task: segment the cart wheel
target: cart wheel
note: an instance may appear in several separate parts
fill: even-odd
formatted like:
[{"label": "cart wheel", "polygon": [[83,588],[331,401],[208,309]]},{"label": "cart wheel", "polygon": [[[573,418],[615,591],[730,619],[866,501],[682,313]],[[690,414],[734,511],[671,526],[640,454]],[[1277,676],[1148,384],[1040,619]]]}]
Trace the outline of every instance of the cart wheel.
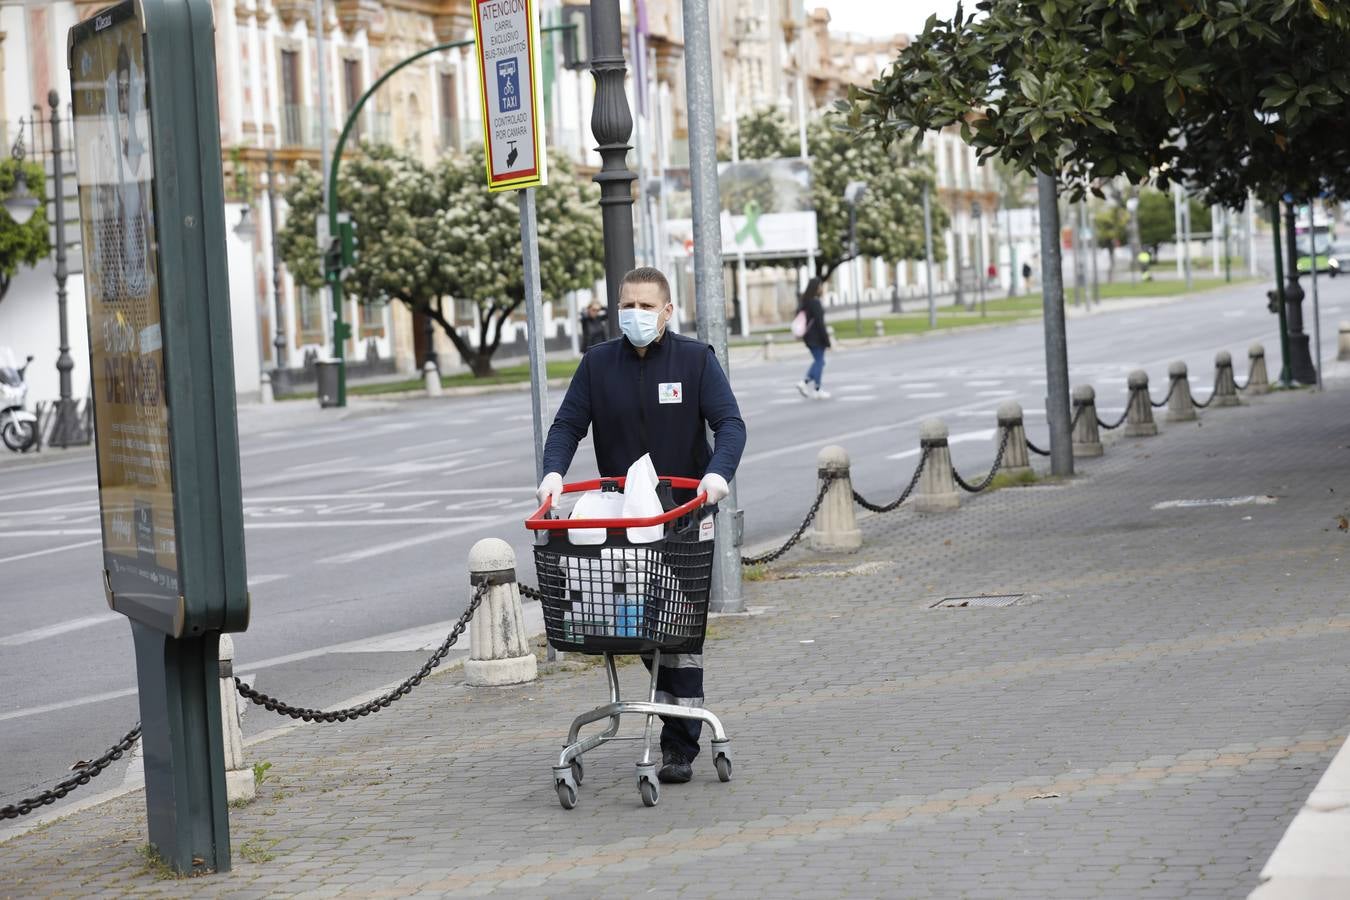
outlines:
[{"label": "cart wheel", "polygon": [[564,809],[570,810],[575,807],[577,800],[577,793],[574,787],[563,781],[559,781],[556,786],[558,798],[561,805]]},{"label": "cart wheel", "polygon": [[732,771],[732,763],[729,757],[722,755],[718,755],[715,760],[715,767],[719,780],[724,783],[731,781]]},{"label": "cart wheel", "polygon": [[582,784],[584,779],[584,768],[581,760],[579,757],[571,761],[571,770],[573,779],[577,785]]},{"label": "cart wheel", "polygon": [[656,784],[644,778],[639,782],[639,786],[643,803],[645,807],[652,807],[656,806],[659,800],[659,789]]}]

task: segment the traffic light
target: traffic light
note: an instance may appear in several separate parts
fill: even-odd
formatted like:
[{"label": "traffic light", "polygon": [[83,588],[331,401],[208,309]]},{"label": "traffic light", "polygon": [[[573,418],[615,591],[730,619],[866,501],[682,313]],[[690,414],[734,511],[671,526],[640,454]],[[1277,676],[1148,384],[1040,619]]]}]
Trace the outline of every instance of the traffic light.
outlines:
[{"label": "traffic light", "polygon": [[590,5],[573,5],[562,7],[562,25],[572,27],[563,33],[563,64],[565,69],[578,70],[588,69],[591,63],[590,40]]}]

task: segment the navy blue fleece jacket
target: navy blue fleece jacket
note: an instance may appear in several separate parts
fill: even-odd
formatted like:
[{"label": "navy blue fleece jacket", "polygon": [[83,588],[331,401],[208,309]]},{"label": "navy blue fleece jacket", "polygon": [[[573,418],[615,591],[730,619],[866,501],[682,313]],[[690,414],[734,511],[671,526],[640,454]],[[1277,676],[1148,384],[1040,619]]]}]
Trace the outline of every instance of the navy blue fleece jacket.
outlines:
[{"label": "navy blue fleece jacket", "polygon": [[[631,464],[649,451],[658,475],[697,478],[712,471],[729,481],[733,478],[745,445],[746,429],[731,387],[710,346],[670,331],[651,344],[642,358],[624,336],[595,345],[584,355],[550,429],[544,450],[544,471],[566,474],[579,443],[591,428],[599,473],[606,477],[625,475]],[[705,426],[713,429],[716,450],[708,447]]]}]

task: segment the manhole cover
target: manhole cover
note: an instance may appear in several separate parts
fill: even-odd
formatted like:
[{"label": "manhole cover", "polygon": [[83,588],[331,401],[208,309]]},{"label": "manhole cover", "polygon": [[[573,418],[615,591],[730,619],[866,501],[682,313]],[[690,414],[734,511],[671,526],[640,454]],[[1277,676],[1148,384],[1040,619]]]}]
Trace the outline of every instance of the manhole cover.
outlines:
[{"label": "manhole cover", "polygon": [[929,608],[1001,607],[1012,606],[1026,596],[1023,592],[1018,594],[984,595],[944,598],[932,604]]}]

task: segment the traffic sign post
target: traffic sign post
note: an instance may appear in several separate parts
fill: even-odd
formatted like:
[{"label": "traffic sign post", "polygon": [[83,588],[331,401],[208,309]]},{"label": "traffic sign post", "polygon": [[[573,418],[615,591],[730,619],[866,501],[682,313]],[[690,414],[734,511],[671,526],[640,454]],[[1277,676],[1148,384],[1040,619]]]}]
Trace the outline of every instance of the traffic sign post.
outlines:
[{"label": "traffic sign post", "polygon": [[225,241],[224,200],[215,73],[213,12],[210,0],[125,0],[70,29],[68,43],[88,310],[106,599],[112,609],[129,617],[135,646],[145,765],[149,841],[162,858],[179,873],[229,870],[230,860],[218,668],[219,634],[247,629],[248,611]]},{"label": "traffic sign post", "polygon": [[484,127],[484,142],[487,189],[494,192],[517,188],[520,210],[524,296],[530,365],[536,480],[543,479],[543,449],[548,411],[546,354],[539,266],[537,222],[533,189],[547,183],[547,158],[542,117],[542,87],[539,75],[539,17],[534,0],[474,0],[474,23]]}]

